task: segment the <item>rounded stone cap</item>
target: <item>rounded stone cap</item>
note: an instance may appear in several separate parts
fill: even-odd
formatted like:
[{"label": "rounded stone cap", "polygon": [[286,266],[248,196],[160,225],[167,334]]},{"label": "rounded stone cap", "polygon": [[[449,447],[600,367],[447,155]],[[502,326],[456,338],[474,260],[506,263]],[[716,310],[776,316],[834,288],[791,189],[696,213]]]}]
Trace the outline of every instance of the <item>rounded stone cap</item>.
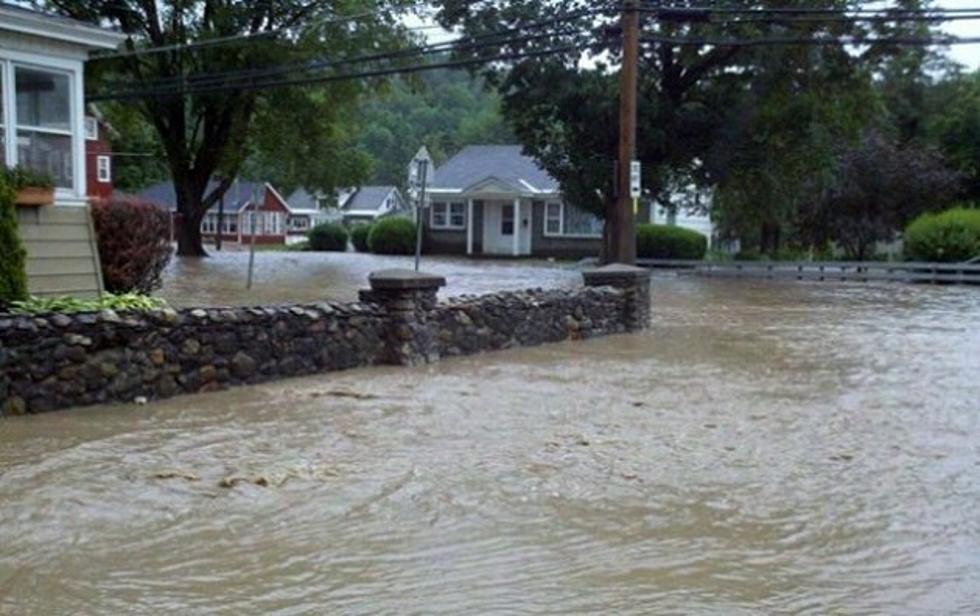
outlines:
[{"label": "rounded stone cap", "polygon": [[436,289],[446,285],[446,281],[444,277],[406,269],[389,269],[370,273],[368,279],[372,290],[413,290]]},{"label": "rounded stone cap", "polygon": [[601,286],[612,283],[625,283],[642,280],[650,277],[651,273],[648,269],[640,267],[618,263],[613,263],[601,267],[583,271],[583,277],[586,284],[592,286]]}]

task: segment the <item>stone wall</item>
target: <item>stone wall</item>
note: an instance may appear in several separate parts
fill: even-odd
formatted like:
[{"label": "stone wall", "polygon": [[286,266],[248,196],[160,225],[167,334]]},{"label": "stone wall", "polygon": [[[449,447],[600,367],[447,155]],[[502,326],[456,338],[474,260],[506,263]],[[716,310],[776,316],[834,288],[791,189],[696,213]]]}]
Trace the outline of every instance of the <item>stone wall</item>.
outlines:
[{"label": "stone wall", "polygon": [[133,313],[112,312],[26,316],[0,314],[0,415],[14,415],[111,402],[160,399],[180,394],[214,391],[237,385],[379,364],[407,365],[435,361],[443,357],[637,330],[647,327],[649,316],[649,279],[646,270],[610,266],[586,274],[586,287],[578,289],[497,293],[436,303],[436,292],[446,282],[440,277],[397,269],[370,275],[371,289],[362,292],[359,302],[274,307],[167,310]]}]

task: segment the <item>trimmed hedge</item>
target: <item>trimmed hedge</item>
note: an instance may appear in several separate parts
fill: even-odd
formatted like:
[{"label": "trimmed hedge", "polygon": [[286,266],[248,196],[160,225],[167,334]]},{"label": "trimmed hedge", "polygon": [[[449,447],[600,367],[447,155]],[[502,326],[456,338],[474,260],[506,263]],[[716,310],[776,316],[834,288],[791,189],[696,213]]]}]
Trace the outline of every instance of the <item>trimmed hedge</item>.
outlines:
[{"label": "trimmed hedge", "polygon": [[337,223],[323,223],[314,227],[308,234],[309,250],[314,251],[335,251],[344,252],[347,250],[348,236],[347,230],[341,225]]},{"label": "trimmed hedge", "polygon": [[414,222],[405,218],[386,218],[374,223],[368,236],[368,246],[371,252],[378,254],[397,255],[405,255],[414,254],[416,241],[416,226]]},{"label": "trimmed hedge", "polygon": [[0,174],[0,306],[10,302],[26,300],[28,294],[26,272],[26,253],[19,237],[14,188]]},{"label": "trimmed hedge", "polygon": [[372,226],[370,223],[360,223],[354,225],[350,230],[350,239],[356,251],[361,252],[369,252],[368,239]]},{"label": "trimmed hedge", "polygon": [[904,252],[907,259],[915,261],[950,262],[961,262],[980,256],[980,209],[971,209],[960,207],[937,213],[927,213],[919,216],[906,227],[904,234]]},{"label": "trimmed hedge", "polygon": [[129,200],[112,200],[108,201],[94,201],[91,207],[105,289],[111,293],[139,293],[148,294],[162,285],[162,273],[169,262],[173,252],[170,240],[170,222],[168,214],[150,204]]},{"label": "trimmed hedge", "polygon": [[670,259],[686,259],[699,260],[704,258],[707,250],[707,239],[704,235],[688,229],[674,226],[650,224],[639,224],[637,228],[637,256],[641,258]]}]

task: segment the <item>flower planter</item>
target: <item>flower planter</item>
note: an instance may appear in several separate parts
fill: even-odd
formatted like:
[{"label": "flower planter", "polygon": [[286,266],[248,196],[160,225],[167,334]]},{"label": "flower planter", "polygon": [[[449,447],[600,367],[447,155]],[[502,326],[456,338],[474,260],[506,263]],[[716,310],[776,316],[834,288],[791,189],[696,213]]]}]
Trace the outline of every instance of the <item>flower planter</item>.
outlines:
[{"label": "flower planter", "polygon": [[54,188],[28,187],[24,187],[17,190],[15,202],[17,206],[26,207],[39,207],[54,204]]}]

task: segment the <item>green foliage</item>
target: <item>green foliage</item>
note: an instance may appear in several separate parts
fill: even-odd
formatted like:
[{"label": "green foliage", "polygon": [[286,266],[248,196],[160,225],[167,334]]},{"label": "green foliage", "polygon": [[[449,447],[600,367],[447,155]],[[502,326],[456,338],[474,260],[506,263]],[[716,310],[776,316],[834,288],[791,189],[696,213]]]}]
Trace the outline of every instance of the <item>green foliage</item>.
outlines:
[{"label": "green foliage", "polygon": [[438,70],[425,73],[414,79],[405,78],[394,80],[388,89],[377,92],[368,100],[355,118],[361,126],[356,144],[358,149],[369,155],[373,168],[372,183],[405,186],[408,164],[420,146],[425,144],[437,165],[467,144],[512,144],[515,139],[500,113],[500,97],[486,89],[483,82],[461,71]]},{"label": "green foliage", "polygon": [[372,228],[372,225],[367,223],[360,223],[354,225],[350,230],[350,235],[351,241],[356,251],[361,252],[369,252],[368,238]]},{"label": "green foliage", "polygon": [[938,84],[934,90],[934,112],[924,120],[930,123],[929,132],[932,140],[943,152],[950,164],[964,176],[963,197],[969,200],[980,201],[980,68],[972,74],[964,77],[956,76],[945,83]]},{"label": "green foliage", "polygon": [[377,254],[400,255],[414,254],[416,243],[416,224],[407,218],[392,217],[381,219],[373,225],[368,236],[368,246],[372,252]]},{"label": "green foliage", "polygon": [[348,232],[341,224],[327,222],[315,226],[307,235],[309,250],[314,251],[324,251],[345,252],[347,249],[348,237]]},{"label": "green foliage", "polygon": [[641,258],[668,259],[688,259],[699,260],[704,258],[707,250],[707,238],[703,235],[692,230],[674,226],[650,224],[642,224],[637,226],[637,256]]},{"label": "green foliage", "polygon": [[53,178],[50,174],[22,166],[17,166],[12,168],[8,168],[0,165],[0,174],[9,186],[16,190],[28,187],[50,189],[54,188],[54,182]]},{"label": "green foliage", "polygon": [[980,209],[971,209],[960,207],[937,213],[927,213],[920,216],[908,225],[904,234],[904,250],[906,258],[916,261],[961,262],[980,256]]},{"label": "green foliage", "polygon": [[135,293],[118,294],[106,293],[100,299],[84,300],[68,296],[53,298],[44,298],[32,297],[28,299],[11,303],[12,312],[20,314],[62,313],[93,312],[109,309],[119,311],[129,311],[133,312],[157,310],[168,307],[165,300]]},{"label": "green foliage", "polygon": [[[240,40],[240,44],[212,45],[144,57],[124,56],[92,63],[88,82],[96,91],[127,92],[135,96],[130,103],[154,129],[176,187],[177,209],[185,222],[178,236],[178,255],[204,256],[198,221],[229,187],[244,161],[258,146],[271,159],[281,163],[282,179],[284,190],[294,183],[308,183],[313,189],[332,190],[334,163],[339,161],[342,172],[351,171],[356,156],[344,157],[351,136],[345,122],[361,97],[378,81],[352,80],[322,84],[315,88],[280,88],[248,87],[254,80],[201,80],[202,76],[225,75],[245,70],[261,71],[289,65],[300,69],[313,61],[381,52],[402,46],[411,39],[400,19],[413,0],[391,0],[382,7],[372,0],[271,0],[260,2],[208,2],[121,0],[48,0],[37,3],[59,14],[117,29],[128,36],[128,48],[177,47],[214,39]],[[222,180],[218,188],[208,193],[208,181],[217,175]],[[362,15],[360,20],[337,19],[338,15]],[[187,87],[190,91],[173,97],[175,89]],[[219,93],[201,86],[221,85]],[[282,74],[257,78],[276,81]]]},{"label": "green foliage", "polygon": [[104,102],[98,106],[110,128],[109,139],[113,151],[125,155],[112,157],[112,181],[114,189],[126,193],[137,193],[153,184],[170,179],[166,155],[154,127],[140,111],[138,107],[126,102]]},{"label": "green foliage", "polygon": [[4,175],[0,175],[0,305],[8,302],[22,300],[27,297],[27,284],[25,264],[26,254],[19,236],[14,191],[13,187],[9,185]]}]

